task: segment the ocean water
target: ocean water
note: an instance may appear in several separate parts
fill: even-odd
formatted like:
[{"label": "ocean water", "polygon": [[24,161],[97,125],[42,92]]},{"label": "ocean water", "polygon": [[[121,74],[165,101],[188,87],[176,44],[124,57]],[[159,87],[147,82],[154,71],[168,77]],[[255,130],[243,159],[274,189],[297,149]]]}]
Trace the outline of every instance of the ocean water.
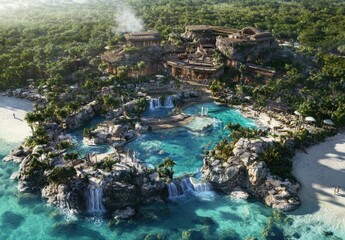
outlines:
[{"label": "ocean water", "polygon": [[[117,223],[103,219],[82,216],[78,218],[48,205],[36,195],[30,194],[22,194],[17,192],[17,183],[8,178],[18,169],[18,165],[11,163],[4,163],[0,161],[0,239],[9,239],[13,240],[24,239],[28,240],[47,239],[129,239],[240,239],[245,239],[251,237],[255,237],[259,239],[304,239],[310,240],[319,239],[345,239],[341,232],[333,231],[331,226],[326,226],[320,221],[316,222],[312,217],[281,216],[259,202],[238,200],[216,193],[204,196],[187,196],[176,201],[163,204],[156,204],[141,206],[139,218],[126,223]],[[219,115],[222,120],[232,117],[242,119],[242,117],[225,108],[219,111],[219,106],[214,106],[214,116]],[[7,155],[9,151],[21,143],[8,143],[0,138],[0,159]],[[217,132],[213,128],[210,135],[196,135],[192,132],[188,144],[193,143],[189,148],[198,146],[199,138],[213,137]],[[182,128],[175,133],[167,133],[172,137],[182,134]],[[174,142],[175,147],[179,147],[187,154],[194,152],[179,146]],[[270,228],[271,237],[264,237],[264,231]],[[188,171],[193,172],[199,168],[199,162]],[[329,237],[325,236],[326,231],[332,231],[334,235]],[[186,110],[192,112],[198,110],[198,106]],[[200,158],[199,154],[194,154],[191,160]],[[181,172],[186,171],[186,167],[181,167]],[[249,121],[247,126],[252,126],[253,122]],[[170,139],[160,139],[165,142]]]}]

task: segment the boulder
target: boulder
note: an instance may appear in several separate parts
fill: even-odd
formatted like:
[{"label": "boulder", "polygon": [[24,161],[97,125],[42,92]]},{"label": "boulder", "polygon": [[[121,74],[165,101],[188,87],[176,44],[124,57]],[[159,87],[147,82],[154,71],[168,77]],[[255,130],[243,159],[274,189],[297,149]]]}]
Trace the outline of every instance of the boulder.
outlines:
[{"label": "boulder", "polygon": [[67,209],[72,212],[77,213],[81,212],[81,207],[84,207],[84,203],[85,201],[83,197],[83,191],[84,185],[77,181],[78,182],[72,182],[69,184],[60,184],[50,183],[44,187],[41,192],[42,198],[46,198],[48,204],[56,206],[62,209]]},{"label": "boulder", "polygon": [[116,220],[127,220],[133,217],[136,213],[135,209],[131,208],[132,207],[128,207],[122,210],[116,210],[113,215],[113,218]]},{"label": "boulder", "polygon": [[249,181],[252,185],[256,186],[262,184],[265,180],[268,173],[268,169],[265,163],[261,161],[260,162],[256,162],[249,166],[248,169],[248,175]]},{"label": "boulder", "polygon": [[136,187],[136,186],[127,182],[109,182],[105,184],[104,189],[104,204],[106,208],[106,209],[113,210],[126,207],[129,206],[134,206],[140,202],[141,198],[139,192]]},{"label": "boulder", "polygon": [[249,194],[248,193],[244,191],[239,188],[236,188],[235,190],[230,193],[230,196],[235,199],[243,199],[245,200],[249,198]]},{"label": "boulder", "polygon": [[[284,211],[291,211],[297,208],[300,204],[297,194],[299,183],[293,183],[287,179],[283,181],[278,177],[270,174],[265,162],[259,160],[260,154],[264,152],[266,148],[272,144],[274,140],[271,136],[267,138],[264,138],[252,140],[241,138],[234,144],[233,155],[228,158],[226,162],[221,164],[211,156],[206,156],[202,170],[204,179],[211,182],[212,185],[217,189],[236,197],[245,198],[250,195],[257,198],[263,199],[266,204],[274,208]],[[235,190],[239,188],[246,189],[247,193]]]}]

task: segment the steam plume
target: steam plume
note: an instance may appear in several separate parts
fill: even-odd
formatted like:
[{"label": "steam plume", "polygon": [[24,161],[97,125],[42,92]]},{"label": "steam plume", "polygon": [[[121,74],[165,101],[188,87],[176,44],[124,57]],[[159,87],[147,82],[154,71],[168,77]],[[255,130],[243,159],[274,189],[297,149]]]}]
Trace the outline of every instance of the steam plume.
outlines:
[{"label": "steam plume", "polygon": [[122,32],[120,33],[127,32],[134,32],[143,31],[144,28],[142,19],[138,18],[136,15],[135,11],[128,5],[124,3],[118,7],[115,18],[117,25],[115,29],[116,32]]}]

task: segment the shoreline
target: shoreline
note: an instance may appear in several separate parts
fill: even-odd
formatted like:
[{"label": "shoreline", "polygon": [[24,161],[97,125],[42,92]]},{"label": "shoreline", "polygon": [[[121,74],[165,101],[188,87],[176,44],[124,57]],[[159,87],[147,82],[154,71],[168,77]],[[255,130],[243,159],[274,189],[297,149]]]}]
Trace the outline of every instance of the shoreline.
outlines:
[{"label": "shoreline", "polygon": [[16,143],[21,142],[28,136],[32,134],[31,128],[27,124],[24,119],[27,112],[33,110],[33,102],[24,99],[20,99],[12,97],[0,96],[0,139],[3,139],[10,143]]},{"label": "shoreline", "polygon": [[[310,147],[306,149],[308,154],[301,152],[297,152],[293,160],[293,174],[301,184],[299,192],[299,196],[302,202],[302,206],[290,214],[304,218],[312,218],[317,221],[322,221],[332,228],[342,231],[345,234],[345,184],[345,132],[341,132],[334,136],[329,138],[324,142]],[[340,195],[334,195],[334,187],[340,186]]]}]

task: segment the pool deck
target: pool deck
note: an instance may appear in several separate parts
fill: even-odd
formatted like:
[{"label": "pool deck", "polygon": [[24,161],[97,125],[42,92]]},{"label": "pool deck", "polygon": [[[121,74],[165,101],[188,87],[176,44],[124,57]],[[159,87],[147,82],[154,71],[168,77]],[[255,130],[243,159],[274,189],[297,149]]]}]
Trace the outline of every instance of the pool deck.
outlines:
[{"label": "pool deck", "polygon": [[162,118],[142,118],[141,121],[146,124],[150,126],[151,126],[152,130],[167,129],[176,127],[180,127],[188,123],[194,117],[189,116],[185,114],[176,114],[178,115],[174,115]]},{"label": "pool deck", "polygon": [[[151,127],[153,131],[158,130],[167,129],[184,126],[194,118],[183,113],[179,114],[171,115],[166,117],[158,118],[141,118],[141,122],[146,124],[150,126]],[[195,104],[214,101],[215,100],[209,92],[202,92],[200,97],[186,100],[182,101],[182,103],[177,107],[182,110],[186,108]]]}]

